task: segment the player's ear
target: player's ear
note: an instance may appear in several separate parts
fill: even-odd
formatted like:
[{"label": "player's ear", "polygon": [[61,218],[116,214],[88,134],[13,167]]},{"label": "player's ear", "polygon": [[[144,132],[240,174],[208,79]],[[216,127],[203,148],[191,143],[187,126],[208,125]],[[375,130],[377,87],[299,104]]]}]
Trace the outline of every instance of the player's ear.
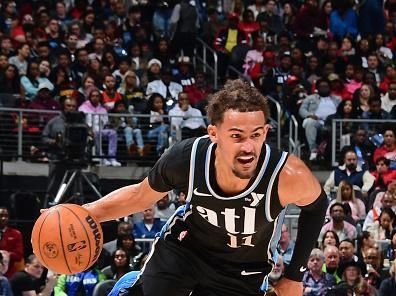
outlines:
[{"label": "player's ear", "polygon": [[210,138],[213,143],[217,143],[217,127],[214,125],[210,125],[212,124],[208,125],[207,131]]}]

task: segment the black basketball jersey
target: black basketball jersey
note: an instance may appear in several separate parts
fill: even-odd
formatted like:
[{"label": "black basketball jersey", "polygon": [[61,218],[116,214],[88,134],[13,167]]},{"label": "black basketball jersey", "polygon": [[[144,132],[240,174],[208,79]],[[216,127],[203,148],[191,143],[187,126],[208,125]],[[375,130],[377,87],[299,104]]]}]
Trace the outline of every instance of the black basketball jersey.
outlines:
[{"label": "black basketball jersey", "polygon": [[160,191],[166,191],[173,187],[179,190],[186,190],[187,198],[187,204],[177,210],[164,227],[161,236],[166,240],[173,240],[192,250],[206,261],[222,266],[244,270],[255,269],[268,270],[269,266],[268,262],[273,260],[274,251],[280,236],[280,230],[283,220],[284,212],[278,196],[278,184],[279,174],[287,159],[287,153],[278,151],[265,144],[262,149],[255,176],[244,191],[235,196],[224,196],[217,185],[214,174],[214,152],[217,146],[206,136],[182,143],[157,163],[149,175],[149,182],[153,189]]}]

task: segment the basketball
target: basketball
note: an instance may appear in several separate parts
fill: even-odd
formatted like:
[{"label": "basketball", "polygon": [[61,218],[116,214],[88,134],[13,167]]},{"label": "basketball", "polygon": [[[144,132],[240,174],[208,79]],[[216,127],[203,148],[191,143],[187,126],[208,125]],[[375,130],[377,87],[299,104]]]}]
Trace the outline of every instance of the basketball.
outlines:
[{"label": "basketball", "polygon": [[35,223],[32,232],[31,241],[34,253],[43,265],[54,272],[61,274],[73,274],[84,271],[93,265],[100,255],[103,245],[103,233],[100,225],[87,209],[75,204],[59,204],[42,213]]}]

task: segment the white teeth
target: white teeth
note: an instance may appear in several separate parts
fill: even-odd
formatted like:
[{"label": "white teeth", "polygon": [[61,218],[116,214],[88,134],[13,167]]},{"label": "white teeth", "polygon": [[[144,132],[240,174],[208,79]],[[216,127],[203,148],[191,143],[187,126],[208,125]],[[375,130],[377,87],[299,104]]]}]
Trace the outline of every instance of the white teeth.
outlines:
[{"label": "white teeth", "polygon": [[254,157],[239,157],[239,159],[245,160],[249,160],[253,158]]}]

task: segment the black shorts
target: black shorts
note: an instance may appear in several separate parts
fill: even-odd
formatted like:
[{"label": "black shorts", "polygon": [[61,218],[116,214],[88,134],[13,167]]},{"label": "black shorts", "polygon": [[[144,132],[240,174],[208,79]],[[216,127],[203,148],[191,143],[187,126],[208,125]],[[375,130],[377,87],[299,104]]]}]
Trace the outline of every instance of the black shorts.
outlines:
[{"label": "black shorts", "polygon": [[265,277],[271,271],[271,264],[259,271],[256,269],[255,271],[221,266],[210,265],[204,260],[191,251],[175,242],[159,239],[153,246],[154,251],[147,263],[138,281],[129,291],[129,296],[188,296],[193,290],[193,296],[258,296],[264,294],[259,291]]}]

